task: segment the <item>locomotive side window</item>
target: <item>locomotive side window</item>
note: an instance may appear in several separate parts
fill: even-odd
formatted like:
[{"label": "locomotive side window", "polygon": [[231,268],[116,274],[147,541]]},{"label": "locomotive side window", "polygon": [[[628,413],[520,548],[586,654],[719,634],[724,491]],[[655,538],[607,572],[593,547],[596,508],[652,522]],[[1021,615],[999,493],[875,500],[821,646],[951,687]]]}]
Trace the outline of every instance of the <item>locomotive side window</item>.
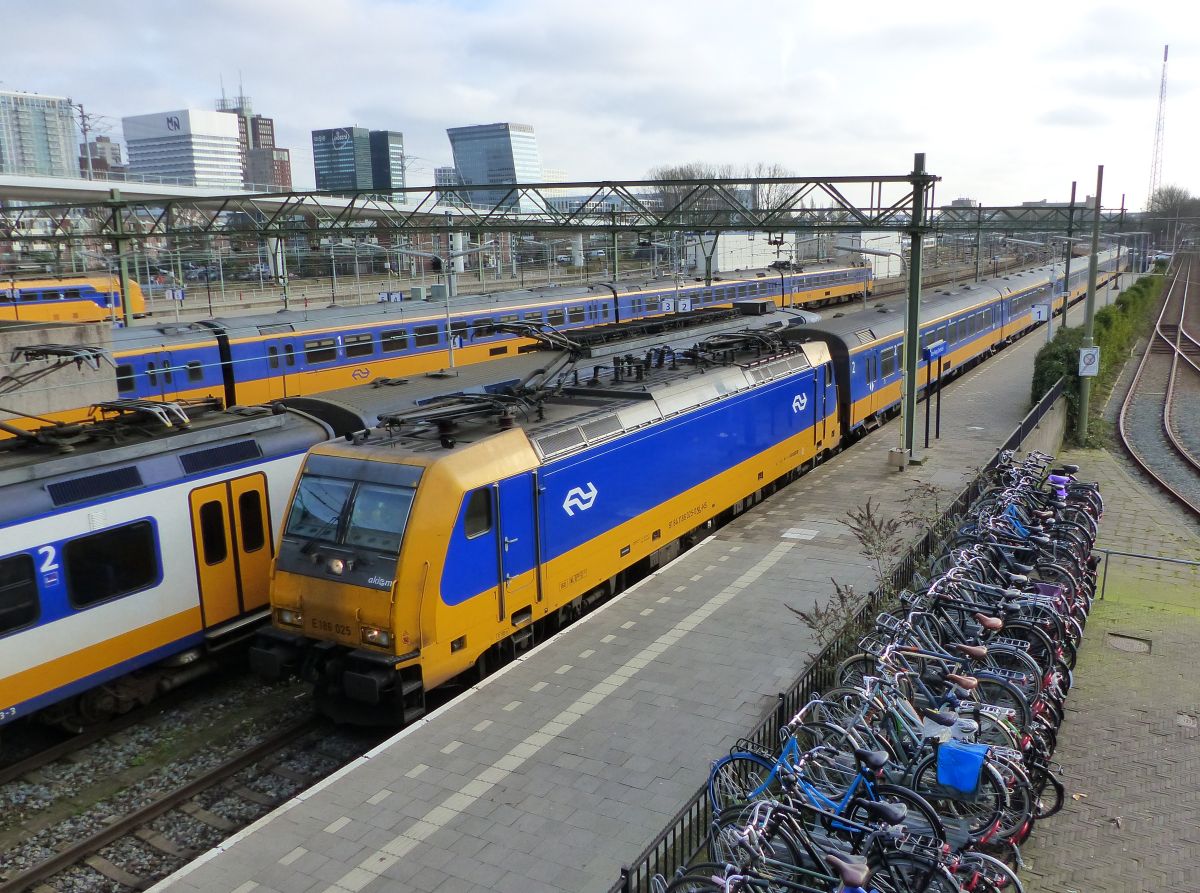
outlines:
[{"label": "locomotive side window", "polygon": [[199,517],[203,556],[206,565],[214,565],[225,561],[228,555],[228,545],[226,537],[226,527],[223,504],[218,501],[211,501],[204,504],[199,511]]},{"label": "locomotive side window", "polygon": [[473,538],[489,532],[492,527],[492,495],[489,488],[481,488],[473,491],[467,502],[464,525],[465,533],[468,538]]},{"label": "locomotive side window", "polygon": [[408,349],[408,335],[406,330],[402,329],[395,330],[385,330],[381,332],[381,348],[383,352],[399,352]]},{"label": "locomotive side window", "polygon": [[36,620],[39,613],[38,593],[35,578],[35,565],[32,557],[28,554],[23,553],[0,559],[0,634],[28,625]]},{"label": "locomotive side window", "polygon": [[254,552],[262,548],[266,541],[262,502],[260,494],[257,490],[247,490],[238,497],[238,512],[241,522],[242,550],[247,553]]},{"label": "locomotive side window", "polygon": [[149,521],[138,521],[124,526],[84,536],[68,542],[63,549],[63,561],[69,587],[71,604],[78,609],[143,589],[153,584],[159,577],[159,565],[153,529]]}]

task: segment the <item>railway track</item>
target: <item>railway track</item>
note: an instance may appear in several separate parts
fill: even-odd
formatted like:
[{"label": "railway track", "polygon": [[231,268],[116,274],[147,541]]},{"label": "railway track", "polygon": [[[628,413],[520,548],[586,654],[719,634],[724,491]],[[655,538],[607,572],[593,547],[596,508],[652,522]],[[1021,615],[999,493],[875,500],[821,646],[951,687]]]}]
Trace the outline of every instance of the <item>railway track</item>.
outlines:
[{"label": "railway track", "polygon": [[1200,518],[1200,339],[1200,266],[1195,255],[1188,255],[1175,271],[1151,336],[1119,413],[1118,432],[1121,443],[1137,465],[1165,491]]},{"label": "railway track", "polygon": [[[198,854],[207,845],[225,837],[254,820],[297,791],[307,787],[330,772],[330,760],[323,760],[315,771],[294,768],[291,764],[297,754],[321,749],[332,734],[328,722],[309,716],[299,718],[228,756],[206,770],[122,814],[108,818],[100,826],[0,882],[0,893],[47,889],[143,889]],[[188,841],[174,839],[162,821],[173,814],[188,823],[207,827],[209,834],[190,832]],[[360,748],[356,746],[331,760],[341,762]],[[234,819],[227,815],[231,810],[240,814]],[[230,807],[231,798],[242,802]],[[270,784],[261,781],[271,775]]]}]

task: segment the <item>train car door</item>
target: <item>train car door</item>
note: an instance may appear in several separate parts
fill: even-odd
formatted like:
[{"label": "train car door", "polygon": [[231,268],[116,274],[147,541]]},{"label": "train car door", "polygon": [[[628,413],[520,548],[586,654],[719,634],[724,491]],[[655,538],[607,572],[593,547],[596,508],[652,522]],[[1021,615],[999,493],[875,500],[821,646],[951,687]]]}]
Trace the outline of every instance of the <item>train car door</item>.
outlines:
[{"label": "train car door", "polygon": [[541,598],[539,579],[535,493],[536,477],[533,472],[526,472],[499,482],[497,486],[499,507],[497,531],[501,573],[502,615],[523,609]]},{"label": "train car door", "polygon": [[273,549],[271,538],[265,475],[258,473],[195,489],[189,497],[203,626],[210,628],[264,606],[267,600],[268,575]]},{"label": "train car door", "polygon": [[280,342],[267,342],[265,347],[266,357],[264,380],[264,402],[280,399],[287,396],[285,384],[283,346]]},{"label": "train car door", "polygon": [[826,381],[827,368],[823,365],[815,368],[813,377],[814,393],[814,431],[818,447],[825,447],[827,438]]}]

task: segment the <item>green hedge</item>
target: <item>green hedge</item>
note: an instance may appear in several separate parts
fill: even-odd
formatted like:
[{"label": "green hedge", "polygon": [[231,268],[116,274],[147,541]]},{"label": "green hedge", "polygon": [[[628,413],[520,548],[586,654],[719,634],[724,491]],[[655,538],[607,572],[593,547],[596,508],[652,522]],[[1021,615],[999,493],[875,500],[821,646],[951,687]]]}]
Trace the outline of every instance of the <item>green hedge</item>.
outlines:
[{"label": "green hedge", "polygon": [[[1093,337],[1094,343],[1101,348],[1099,380],[1106,380],[1124,363],[1138,336],[1144,329],[1157,305],[1163,282],[1162,276],[1143,276],[1119,295],[1114,303],[1099,310],[1095,314]],[[1083,326],[1059,329],[1052,341],[1040,350],[1035,360],[1032,384],[1032,399],[1036,403],[1060,377],[1066,378],[1064,391],[1068,404],[1068,431],[1072,436],[1077,429],[1079,401],[1078,355],[1083,343]]]}]

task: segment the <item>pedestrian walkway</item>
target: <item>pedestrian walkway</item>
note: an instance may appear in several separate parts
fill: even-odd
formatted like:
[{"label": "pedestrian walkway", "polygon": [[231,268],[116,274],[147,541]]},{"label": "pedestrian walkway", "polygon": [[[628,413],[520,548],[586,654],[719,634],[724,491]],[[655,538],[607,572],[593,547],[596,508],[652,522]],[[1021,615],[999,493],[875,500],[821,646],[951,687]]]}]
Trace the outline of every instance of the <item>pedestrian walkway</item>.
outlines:
[{"label": "pedestrian walkway", "polygon": [[[941,435],[925,466],[889,471],[885,456],[899,435],[894,422],[747,513],[596,612],[184,869],[155,888],[210,893],[419,890],[602,893],[704,782],[710,762],[755,724],[806,666],[816,649],[812,634],[784,605],[808,610],[832,594],[831,577],[862,592],[874,587],[877,574],[844,522],[847,510],[873,498],[891,517],[901,514],[915,479],[938,487],[949,500],[991,456],[1028,410],[1030,369],[1041,339],[1034,335],[946,388]],[[915,525],[904,531],[914,541],[925,532]]]},{"label": "pedestrian walkway", "polygon": [[[1055,759],[1063,765],[1068,797],[1063,813],[1038,825],[1023,855],[1027,864],[1021,875],[1028,893],[1129,893],[1200,890],[1200,785],[1195,781],[1200,764],[1200,680],[1195,656],[1200,643],[1200,568],[1112,556],[1104,600],[1095,602],[1076,670],[1076,685],[1067,703],[1067,714]],[[1097,548],[1200,560],[1200,527],[1191,516],[1144,482],[1125,459],[1097,450],[1079,450],[1060,457],[1081,467],[1080,478],[1100,481],[1106,505]]]}]

